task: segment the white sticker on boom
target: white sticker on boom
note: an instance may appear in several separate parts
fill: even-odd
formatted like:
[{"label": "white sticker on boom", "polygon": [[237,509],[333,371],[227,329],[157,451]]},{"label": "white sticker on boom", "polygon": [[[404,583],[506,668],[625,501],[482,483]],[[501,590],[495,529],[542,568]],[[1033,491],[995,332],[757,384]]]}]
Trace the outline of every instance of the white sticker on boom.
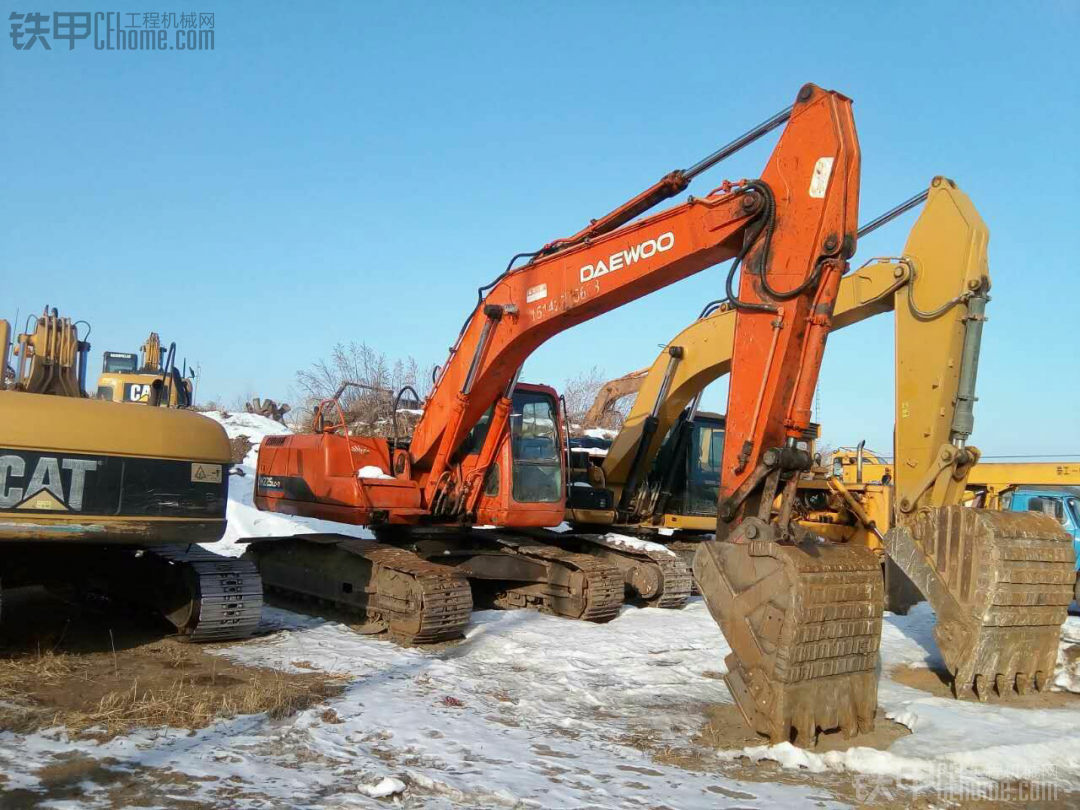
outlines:
[{"label": "white sticker on boom", "polygon": [[219,484],[222,480],[222,466],[218,464],[192,463],[191,468],[191,478],[192,482],[201,483],[208,483]]},{"label": "white sticker on boom", "polygon": [[544,283],[527,289],[526,294],[526,303],[531,303],[546,298],[548,294],[547,285]]},{"label": "white sticker on boom", "polygon": [[834,158],[830,157],[823,157],[818,159],[815,165],[809,191],[810,198],[822,198],[825,196],[834,163]]}]

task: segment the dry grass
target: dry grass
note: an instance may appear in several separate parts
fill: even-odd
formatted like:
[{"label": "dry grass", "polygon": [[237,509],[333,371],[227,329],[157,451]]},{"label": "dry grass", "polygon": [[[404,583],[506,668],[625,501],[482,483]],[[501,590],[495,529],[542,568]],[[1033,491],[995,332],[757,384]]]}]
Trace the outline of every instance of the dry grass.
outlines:
[{"label": "dry grass", "polygon": [[134,665],[125,654],[105,664],[98,658],[49,651],[0,659],[0,729],[24,733],[60,724],[77,734],[106,739],[143,727],[168,727],[194,730],[205,727],[217,719],[264,712],[274,720],[288,717],[342,693],[344,678],[321,672],[294,674],[259,668],[241,667],[185,645],[171,644],[158,651],[156,673],[141,663]]}]

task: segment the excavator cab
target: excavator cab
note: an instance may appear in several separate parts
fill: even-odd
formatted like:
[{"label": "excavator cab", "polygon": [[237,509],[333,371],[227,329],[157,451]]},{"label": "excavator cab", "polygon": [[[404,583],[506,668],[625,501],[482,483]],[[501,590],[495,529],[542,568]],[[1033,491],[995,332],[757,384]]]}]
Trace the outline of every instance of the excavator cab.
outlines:
[{"label": "excavator cab", "polygon": [[[512,395],[505,436],[495,454],[495,461],[484,472],[484,487],[477,511],[477,522],[486,525],[519,526],[544,526],[563,513],[565,506],[565,486],[566,474],[562,418],[557,393],[548,386],[518,383]],[[471,463],[476,464],[492,417],[488,411],[466,441]]]},{"label": "excavator cab", "polygon": [[657,458],[654,471],[650,475],[651,480],[664,480],[669,468],[673,468],[671,494],[662,510],[662,514],[691,515],[715,518],[716,505],[718,498],[725,432],[725,419],[719,414],[699,412],[690,427],[689,440],[681,457],[674,457],[674,433],[666,439]]}]

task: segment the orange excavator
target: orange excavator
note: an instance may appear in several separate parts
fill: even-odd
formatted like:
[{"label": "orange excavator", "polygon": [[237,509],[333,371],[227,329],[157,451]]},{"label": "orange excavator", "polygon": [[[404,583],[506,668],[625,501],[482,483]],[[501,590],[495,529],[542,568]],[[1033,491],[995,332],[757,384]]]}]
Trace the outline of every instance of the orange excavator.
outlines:
[{"label": "orange excavator", "polygon": [[[514,258],[504,273],[484,287],[432,389],[411,439],[352,436],[333,400],[319,405],[314,434],[267,437],[260,446],[255,501],[260,509],[369,526],[375,540],[318,535],[253,540],[249,552],[268,587],[360,610],[410,641],[435,641],[460,635],[474,595],[484,594],[499,606],[532,606],[562,615],[600,620],[614,616],[623,598],[622,576],[597,557],[539,544],[513,529],[557,525],[564,519],[565,471],[554,391],[517,383],[524,360],[551,336],[722,262],[734,260],[727,277],[727,295],[738,309],[717,536],[694,563],[710,609],[732,645],[729,683],[750,724],[775,739],[815,737],[818,728],[871,729],[876,705],[875,663],[882,599],[878,562],[870,551],[821,543],[791,521],[791,502],[798,475],[811,461],[796,445],[805,430],[840,278],[856,245],[860,155],[849,98],[807,84],[793,105],[685,171],[676,171],[576,234]],[[786,123],[760,179],[729,183],[649,217],[641,214],[683,191],[698,174]],[[778,492],[784,505],[775,520],[769,509]],[[742,267],[737,295],[732,281]]]}]

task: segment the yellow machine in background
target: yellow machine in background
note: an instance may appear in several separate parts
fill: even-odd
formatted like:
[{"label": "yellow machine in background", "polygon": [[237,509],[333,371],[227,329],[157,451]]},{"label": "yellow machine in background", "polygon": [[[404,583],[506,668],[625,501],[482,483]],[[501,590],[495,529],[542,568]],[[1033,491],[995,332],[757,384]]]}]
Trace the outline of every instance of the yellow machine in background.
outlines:
[{"label": "yellow machine in background", "polygon": [[[1000,693],[1043,688],[1053,671],[1059,633],[1072,597],[1074,555],[1070,536],[1045,514],[1003,512],[964,507],[969,476],[979,459],[979,451],[965,442],[972,431],[978,357],[989,287],[987,253],[988,231],[970,199],[945,178],[935,178],[929,191],[896,210],[927,200],[900,258],[875,260],[844,279],[833,317],[834,329],[892,309],[896,322],[896,463],[892,479],[880,484],[851,486],[832,476],[800,483],[800,517],[815,533],[881,549],[930,601],[939,619],[934,632],[959,697],[974,692],[984,701],[993,688]],[[715,527],[715,498],[709,515],[697,515],[673,508],[681,474],[684,491],[695,475],[708,476],[700,461],[712,457],[692,440],[699,430],[697,409],[703,389],[729,370],[734,319],[722,304],[679,335],[653,365],[630,414],[602,464],[589,466],[586,477],[593,488],[571,487],[567,516],[576,531],[683,529],[667,542],[686,551]],[[882,218],[860,230],[860,236],[881,224]],[[603,503],[596,492],[610,492],[610,502]]]},{"label": "yellow machine in background", "polygon": [[193,383],[187,368],[183,373],[175,367],[176,344],[171,344],[167,353],[163,354],[160,338],[156,332],[152,332],[141,348],[141,362],[137,361],[136,354],[107,351],[103,354],[102,372],[98,380],[96,398],[119,402],[138,402],[163,405],[174,408],[189,407],[193,404]]},{"label": "yellow machine in background", "polygon": [[[163,408],[136,408],[88,398],[83,388],[89,344],[79,338],[77,326],[48,308],[15,342],[15,372],[0,388],[0,584],[8,588],[32,585],[102,594],[160,611],[187,638],[199,641],[247,637],[257,626],[262,604],[262,584],[251,562],[220,556],[195,545],[219,540],[225,532],[230,448],[224,429],[216,422],[193,412]],[[6,368],[11,347],[11,325],[0,320],[0,368]]]},{"label": "yellow machine in background", "polygon": [[618,403],[626,397],[636,394],[647,376],[649,369],[640,369],[607,382],[601,387],[583,419],[583,428],[617,429],[621,424],[621,415],[617,411]]}]

